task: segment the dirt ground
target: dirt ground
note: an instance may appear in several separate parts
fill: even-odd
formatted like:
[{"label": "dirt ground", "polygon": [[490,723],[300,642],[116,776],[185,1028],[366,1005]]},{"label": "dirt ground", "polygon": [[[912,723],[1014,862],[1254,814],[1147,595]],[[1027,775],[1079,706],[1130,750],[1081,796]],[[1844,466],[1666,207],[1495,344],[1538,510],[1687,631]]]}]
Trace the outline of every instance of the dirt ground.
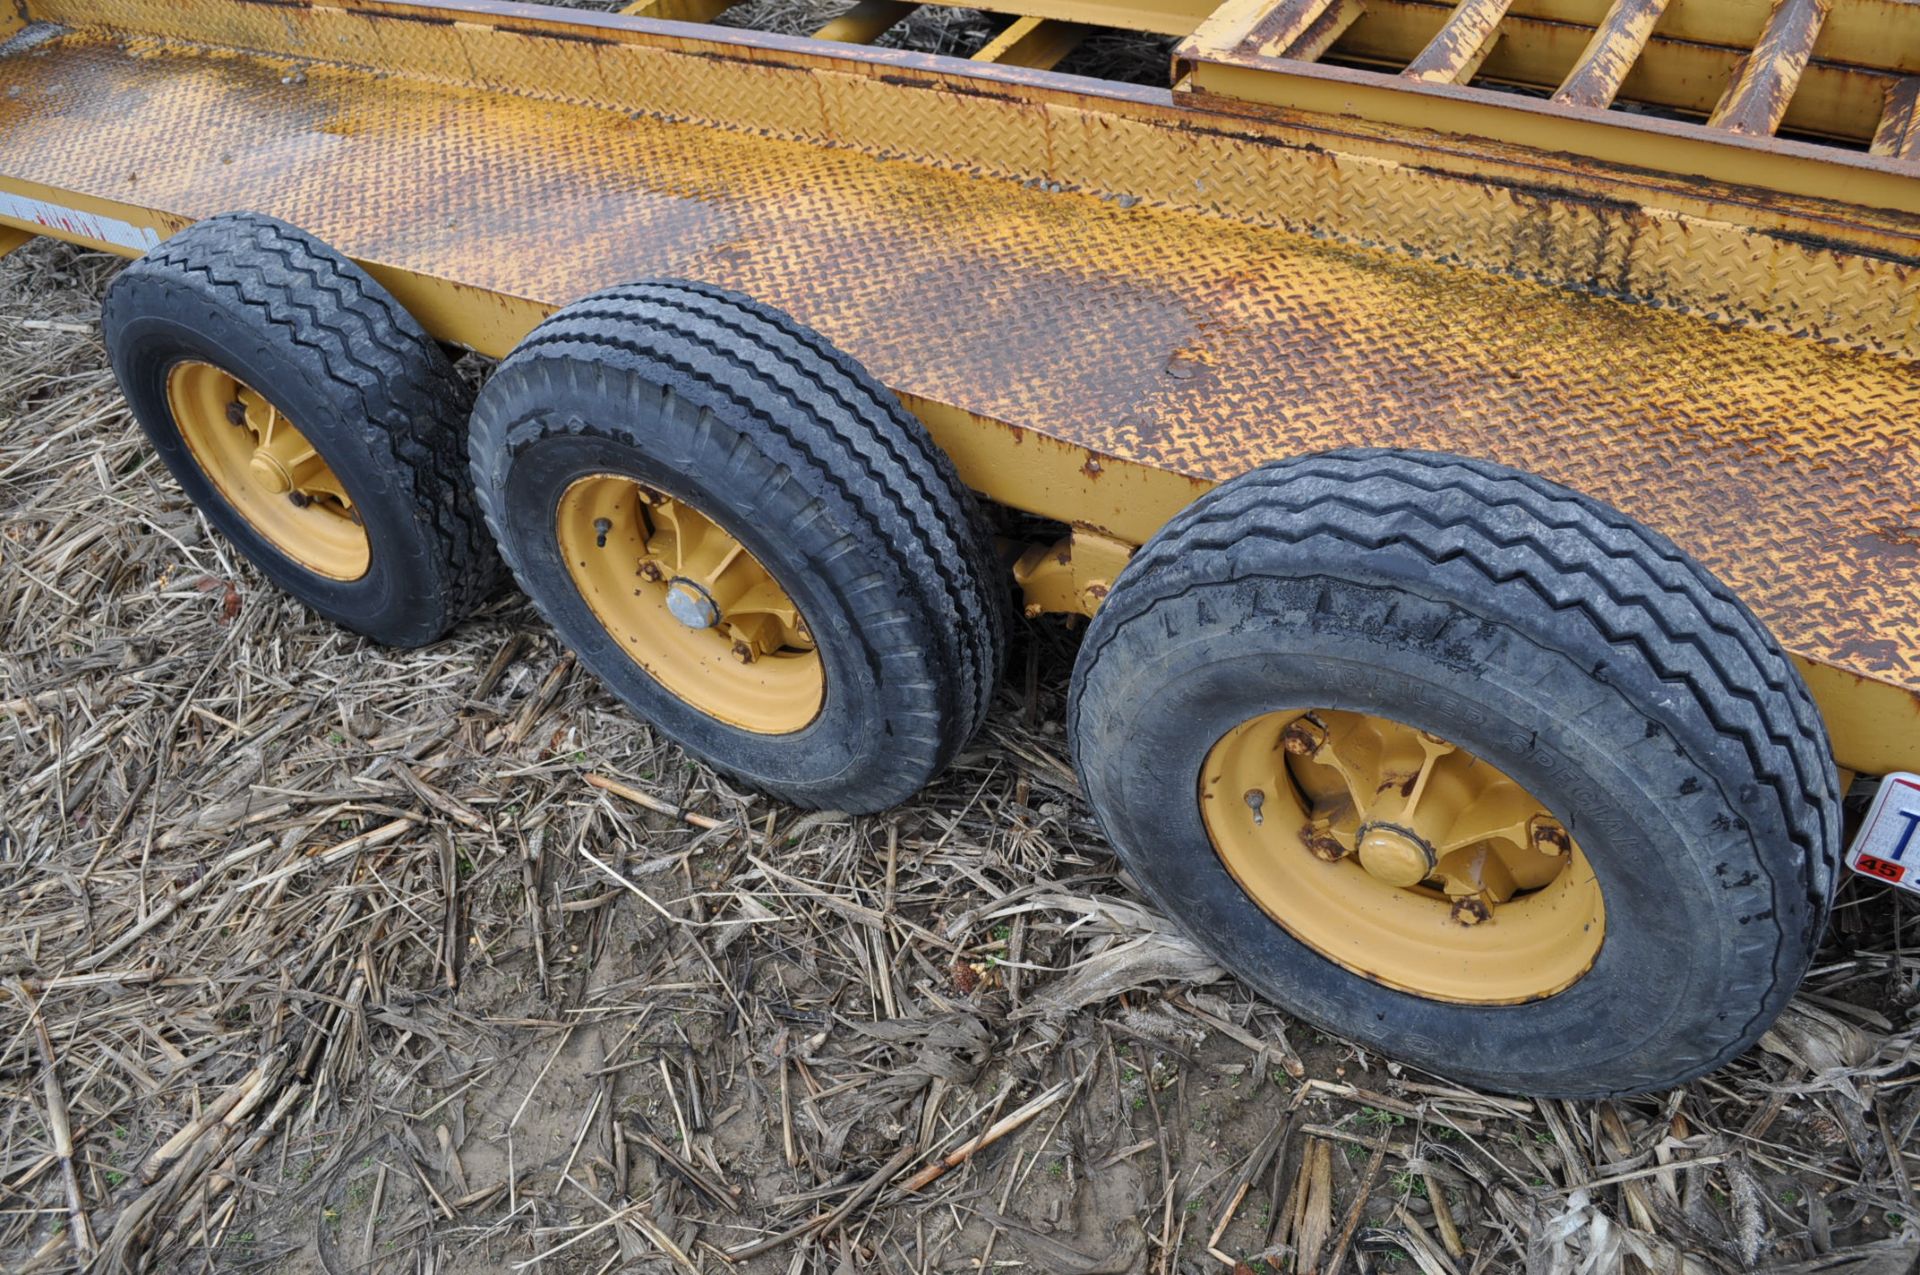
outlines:
[{"label": "dirt ground", "polygon": [[1807,989],[1765,1044],[1727,1070],[1670,1093],[1610,1103],[1527,1102],[1470,1092],[1314,1032],[1231,982],[1130,892],[1078,793],[1059,724],[1076,637],[1054,621],[1022,627],[988,731],[932,791],[887,816],[808,815],[732,789],[628,715],[572,661],[510,589],[435,647],[397,653],[351,638],[282,596],[211,534],[146,448],[105,371],[96,307],[116,263],[43,240],[0,262],[0,1108],[0,1268],[23,1272],[128,1265],[156,1270],[663,1272],[1357,1272],[1907,1270],[1920,1240],[1912,1183],[1920,1105],[1920,911],[1884,889],[1852,881]]}]

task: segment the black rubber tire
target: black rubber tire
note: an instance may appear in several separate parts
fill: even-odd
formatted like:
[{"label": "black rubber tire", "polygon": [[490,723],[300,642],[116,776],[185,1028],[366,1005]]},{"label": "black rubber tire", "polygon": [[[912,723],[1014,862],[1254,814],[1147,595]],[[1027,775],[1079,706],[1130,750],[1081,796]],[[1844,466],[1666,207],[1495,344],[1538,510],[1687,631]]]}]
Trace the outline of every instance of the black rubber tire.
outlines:
[{"label": "black rubber tire", "polygon": [[[1721,1066],[1751,1046],[1784,1007],[1804,974],[1828,913],[1838,863],[1840,806],[1830,749],[1816,709],[1791,662],[1756,618],[1708,573],[1665,538],[1573,491],[1499,466],[1426,453],[1362,449],[1281,461],[1223,484],[1178,515],[1131,561],[1088,630],[1070,688],[1070,739],[1090,804],[1142,890],[1231,970],[1286,1009],[1381,1052],[1487,1088],[1541,1095],[1598,1096],[1667,1087]],[[1423,999],[1362,978],[1293,939],[1242,892],[1211,846],[1197,798],[1201,761],[1225,731],[1260,713],[1295,707],[1351,709],[1395,718],[1460,743],[1522,783],[1572,830],[1601,880],[1608,925],[1594,968],[1563,992],[1525,1005],[1484,1007]]]},{"label": "black rubber tire", "polygon": [[[466,417],[471,395],[438,346],[388,292],[348,259],[294,226],[259,214],[235,213],[211,217],[173,236],[121,272],[109,289],[103,308],[104,336],[116,376],[136,418],[179,483],[212,524],[276,583],[320,614],[356,632],[394,646],[418,646],[436,639],[484,599],[498,575],[498,561],[470,493],[466,452]],[[366,573],[353,582],[326,578],[287,556],[228,503],[185,446],[167,401],[167,374],[182,360],[207,361],[241,379],[295,422],[343,483],[368,534],[372,560]]]},{"label": "black rubber tire", "polygon": [[[891,394],[817,333],[750,299],[708,286],[669,281],[632,284],[586,297],[548,318],[499,368],[480,393],[473,419],[472,469],[481,506],[514,575],[563,640],[626,704],[688,750],[749,784],[799,805],[863,812],[904,801],[940,771],[979,727],[991,700],[1005,644],[1006,595],[979,512],[945,456]],[[806,614],[826,667],[822,711],[807,727],[781,736],[744,731],[698,710],[655,682],[593,615],[563,563],[554,529],[558,498],[577,477],[606,472],[627,474],[699,509],[735,535],[774,575]]]}]

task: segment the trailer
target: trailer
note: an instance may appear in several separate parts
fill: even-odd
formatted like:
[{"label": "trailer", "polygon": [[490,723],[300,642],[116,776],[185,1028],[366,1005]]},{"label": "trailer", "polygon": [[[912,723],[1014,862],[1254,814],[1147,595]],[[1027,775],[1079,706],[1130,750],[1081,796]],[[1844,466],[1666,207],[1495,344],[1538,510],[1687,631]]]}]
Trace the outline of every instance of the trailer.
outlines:
[{"label": "trailer", "polygon": [[[9,0],[0,7],[0,249],[43,234],[135,257],[108,293],[102,332],[128,403],[189,498],[266,574],[323,615],[389,644],[430,643],[490,592],[503,562],[568,647],[637,713],[709,763],[790,803],[868,812],[910,797],[973,735],[992,701],[1014,595],[1029,615],[1087,616],[1066,726],[1084,793],[1135,885],[1251,987],[1311,1021],[1416,1064],[1499,1090],[1580,1096],[1663,1088],[1722,1065],[1758,1040],[1807,971],[1841,872],[1843,793],[1920,767],[1920,462],[1909,427],[1920,398],[1920,3],[1864,0],[989,0],[1006,25],[965,58],[874,45],[916,5],[862,0],[807,39],[723,25],[728,0],[645,0],[613,15],[482,0]],[[1174,39],[1165,87],[1053,70],[1102,30]],[[1905,878],[1920,785],[1888,782],[1855,850],[1878,876]],[[461,347],[501,360],[475,396],[448,360]]]}]

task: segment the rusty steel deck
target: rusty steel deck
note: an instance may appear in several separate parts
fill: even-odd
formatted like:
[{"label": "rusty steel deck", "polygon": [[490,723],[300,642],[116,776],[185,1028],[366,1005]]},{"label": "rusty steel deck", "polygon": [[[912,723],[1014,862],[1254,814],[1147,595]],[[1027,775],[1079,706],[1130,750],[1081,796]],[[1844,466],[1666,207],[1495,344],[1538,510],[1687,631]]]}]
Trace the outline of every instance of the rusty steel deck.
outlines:
[{"label": "rusty steel deck", "polygon": [[[831,148],[483,88],[451,76],[413,78],[97,32],[59,33],[0,61],[0,220],[126,251],[196,218],[235,208],[265,211],[301,225],[373,267],[442,334],[499,354],[543,312],[600,286],[638,277],[683,276],[730,286],[788,310],[838,342],[922,413],[974,486],[1008,504],[1138,541],[1199,490],[1270,458],[1352,444],[1422,447],[1496,460],[1567,483],[1664,530],[1726,580],[1810,667],[1845,765],[1876,771],[1920,760],[1920,533],[1917,371],[1902,360],[1319,241],[1278,229],[1122,198],[1099,198]],[[64,225],[35,210],[74,209]]]}]

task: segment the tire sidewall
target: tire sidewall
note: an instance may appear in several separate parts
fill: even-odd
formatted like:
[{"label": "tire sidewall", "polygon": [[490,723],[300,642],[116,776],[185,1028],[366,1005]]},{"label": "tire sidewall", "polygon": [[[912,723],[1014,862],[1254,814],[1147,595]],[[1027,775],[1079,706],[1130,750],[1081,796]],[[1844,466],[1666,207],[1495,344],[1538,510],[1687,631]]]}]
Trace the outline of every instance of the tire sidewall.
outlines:
[{"label": "tire sidewall", "polygon": [[[1574,722],[1551,690],[1585,681],[1572,660],[1448,604],[1397,595],[1383,608],[1388,589],[1346,582],[1254,579],[1205,585],[1162,600],[1112,641],[1135,644],[1131,656],[1095,666],[1075,689],[1076,746],[1088,795],[1118,852],[1145,892],[1227,966],[1308,1019],[1393,1055],[1491,1087],[1573,1095],[1641,1087],[1671,1061],[1644,1042],[1700,1034],[1727,1036],[1729,1013],[1744,1023],[1753,1007],[1725,1004],[1727,972],[1739,964],[1715,923],[1714,858],[1725,859],[1724,832],[1692,821],[1707,804],[1676,801],[1635,772],[1633,739],[1648,739],[1647,721],[1622,694],[1598,700]],[[1204,758],[1223,734],[1263,712],[1305,708],[1344,709],[1392,718],[1450,739],[1509,774],[1567,824],[1600,878],[1608,929],[1589,973],[1555,996],[1517,1006],[1465,1006],[1409,995],[1356,975],[1293,938],[1242,891],[1213,848],[1197,799]]]}]

